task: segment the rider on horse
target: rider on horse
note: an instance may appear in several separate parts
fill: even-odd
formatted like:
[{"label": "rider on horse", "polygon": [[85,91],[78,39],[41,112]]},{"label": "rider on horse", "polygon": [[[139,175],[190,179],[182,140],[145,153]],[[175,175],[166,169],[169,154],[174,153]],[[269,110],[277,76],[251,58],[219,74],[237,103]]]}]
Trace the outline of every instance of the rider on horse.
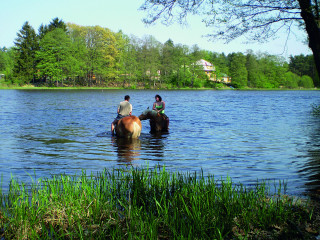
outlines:
[{"label": "rider on horse", "polygon": [[163,101],[162,100],[161,96],[157,94],[155,97],[155,101],[156,100],[153,105],[153,110],[157,112],[158,114],[162,116],[165,121],[166,119],[167,125],[168,128],[169,124],[169,119],[165,113],[164,115],[165,106],[165,102]]},{"label": "rider on horse", "polygon": [[111,133],[114,134],[115,125],[117,124],[120,119],[127,116],[131,116],[132,112],[132,106],[130,102],[129,104],[130,97],[131,96],[127,95],[124,97],[124,101],[120,102],[118,106],[117,111],[118,115],[117,116],[114,120],[111,125]]}]

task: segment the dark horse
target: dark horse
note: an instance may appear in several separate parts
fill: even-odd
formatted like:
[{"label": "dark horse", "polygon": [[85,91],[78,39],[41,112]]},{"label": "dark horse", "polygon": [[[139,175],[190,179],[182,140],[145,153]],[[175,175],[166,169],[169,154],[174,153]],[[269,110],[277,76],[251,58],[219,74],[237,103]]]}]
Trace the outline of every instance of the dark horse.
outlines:
[{"label": "dark horse", "polygon": [[169,128],[169,119],[166,115],[157,113],[156,111],[147,109],[147,110],[144,111],[139,117],[140,120],[145,120],[149,119],[150,120],[150,124],[151,132],[167,132]]},{"label": "dark horse", "polygon": [[139,118],[135,116],[128,116],[120,119],[115,127],[115,131],[117,136],[119,137],[132,138],[138,138],[140,135],[142,127],[141,122]]}]

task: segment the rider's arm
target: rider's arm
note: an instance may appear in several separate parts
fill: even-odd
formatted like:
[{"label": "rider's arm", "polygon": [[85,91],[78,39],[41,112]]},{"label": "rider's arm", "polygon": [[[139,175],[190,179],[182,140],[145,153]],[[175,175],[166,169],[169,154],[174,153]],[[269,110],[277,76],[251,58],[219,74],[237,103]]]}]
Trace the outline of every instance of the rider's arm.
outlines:
[{"label": "rider's arm", "polygon": [[162,109],[160,110],[165,110],[165,103],[166,102],[162,101]]}]

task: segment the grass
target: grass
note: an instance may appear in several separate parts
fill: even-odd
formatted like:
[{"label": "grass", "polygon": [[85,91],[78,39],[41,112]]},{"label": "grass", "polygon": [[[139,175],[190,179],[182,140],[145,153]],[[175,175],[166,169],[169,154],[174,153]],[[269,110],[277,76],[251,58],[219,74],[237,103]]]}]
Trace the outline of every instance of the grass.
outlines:
[{"label": "grass", "polygon": [[54,176],[50,179],[41,179],[28,186],[13,179],[7,193],[1,193],[0,219],[0,239],[290,239],[312,239],[318,232],[316,208],[307,202],[298,200],[281,194],[282,188],[278,189],[276,195],[270,195],[267,183],[260,183],[250,189],[240,184],[235,184],[229,179],[216,181],[213,176],[206,177],[202,174],[190,173],[171,173],[159,167],[152,170],[133,168],[128,171],[115,169],[88,176],[83,172],[81,176]]}]

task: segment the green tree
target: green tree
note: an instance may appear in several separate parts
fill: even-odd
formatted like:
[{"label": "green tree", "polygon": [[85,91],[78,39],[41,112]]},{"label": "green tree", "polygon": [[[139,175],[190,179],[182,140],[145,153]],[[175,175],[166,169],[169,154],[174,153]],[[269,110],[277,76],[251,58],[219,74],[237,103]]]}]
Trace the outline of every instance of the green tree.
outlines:
[{"label": "green tree", "polygon": [[221,79],[222,77],[230,75],[229,74],[229,60],[227,56],[223,53],[212,53],[210,57],[210,62],[215,66],[216,70],[215,74],[217,79]]},{"label": "green tree", "polygon": [[84,30],[82,27],[75,24],[68,24],[68,32],[67,30],[68,36],[69,36],[72,43],[71,46],[71,51],[72,57],[70,63],[68,64],[68,68],[69,76],[72,80],[73,85],[79,84],[82,85],[87,85],[84,81],[85,78],[86,80],[87,66],[85,61],[87,57],[88,52],[86,46],[85,40],[83,37],[84,33],[83,35]]},{"label": "green tree", "polygon": [[298,88],[298,84],[300,80],[300,77],[297,75],[291,72],[287,72],[286,75],[284,86],[288,88],[293,88],[291,89]]},{"label": "green tree", "polygon": [[145,36],[140,42],[137,58],[137,59],[139,66],[139,72],[141,73],[141,77],[143,80],[144,84],[146,88],[156,87],[157,83],[161,83],[160,80],[160,76],[159,72],[160,68],[160,55],[161,43],[154,38],[155,37],[148,35],[150,36]]},{"label": "green tree", "polygon": [[101,85],[103,81],[113,79],[111,80],[115,80],[118,75],[117,70],[117,64],[118,52],[116,44],[116,38],[113,32],[106,28],[103,28],[99,26],[92,27],[83,27],[83,35],[86,45],[87,50],[88,52],[86,62],[88,69],[87,77],[89,86],[98,80]]},{"label": "green tree", "polygon": [[54,18],[50,23],[48,26],[48,31],[52,31],[58,28],[62,29],[65,32],[67,32],[67,26],[65,22],[61,19],[58,18]]},{"label": "green tree", "polygon": [[63,29],[66,33],[67,31],[67,24],[63,22],[65,21],[58,19],[60,18],[54,18],[50,23],[49,25],[45,25],[41,24],[38,30],[38,35],[41,40],[45,35],[46,34],[51,31],[55,30],[57,28]]},{"label": "green tree", "polygon": [[252,87],[254,88],[259,86],[257,85],[261,85],[258,83],[259,77],[259,64],[257,58],[253,53],[252,51],[251,51],[247,53],[246,60],[246,66],[248,73],[248,87]]},{"label": "green tree", "polygon": [[231,1],[221,0],[203,0],[201,1],[187,0],[182,1],[170,0],[157,1],[153,0],[145,0],[140,9],[147,11],[147,17],[143,20],[147,23],[151,23],[162,17],[165,23],[169,24],[177,20],[181,22],[185,21],[186,17],[189,13],[201,15],[207,27],[212,27],[212,34],[207,35],[213,39],[222,39],[228,42],[243,35],[249,39],[255,41],[266,41],[271,38],[275,38],[282,30],[289,34],[295,29],[294,26],[303,27],[308,36],[309,46],[313,53],[316,67],[318,74],[320,73],[320,26],[319,22],[320,18],[320,2],[317,0],[255,0],[235,0]]},{"label": "green tree", "polygon": [[246,57],[244,54],[240,53],[233,53],[227,56],[230,58],[230,65],[229,70],[230,68],[230,74],[232,81],[232,85],[239,88],[246,87],[247,85],[247,79],[248,73],[246,67]]},{"label": "green tree", "polygon": [[306,75],[303,75],[298,83],[299,87],[308,88],[313,88],[314,86],[313,81],[311,77]]},{"label": "green tree", "polygon": [[0,73],[5,70],[6,66],[6,55],[5,50],[2,50],[1,48],[0,53]]},{"label": "green tree", "polygon": [[130,41],[129,37],[122,33],[122,31],[120,31],[115,35],[116,39],[116,44],[118,52],[119,53],[118,56],[117,68],[119,80],[123,81],[123,87],[127,86],[126,85],[126,81],[128,80],[127,70],[125,64],[126,66],[126,61],[128,57],[128,49],[129,41]]},{"label": "green tree", "polygon": [[190,50],[188,46],[179,44],[174,46],[173,56],[173,62],[172,60],[173,66],[173,70],[172,75],[170,79],[170,83],[173,84],[178,87],[185,87],[191,85],[192,78],[192,74],[190,71],[190,66],[192,65],[192,61],[189,54],[190,54]]},{"label": "green tree", "polygon": [[188,75],[187,70],[190,70],[186,67],[192,64],[192,61],[190,57],[189,58],[190,49],[188,46],[184,45],[181,45],[177,47],[180,49],[179,66],[180,68],[180,65],[183,69],[182,75],[181,73],[179,76],[179,80],[180,82],[183,81],[183,87],[189,86],[191,82],[191,78],[189,78],[190,80],[189,84],[188,81]]},{"label": "green tree", "polygon": [[5,74],[5,78],[8,80],[8,79],[12,79],[13,71],[15,60],[15,53],[13,48],[7,49],[5,47],[0,50],[0,73]]},{"label": "green tree", "polygon": [[289,70],[292,72],[300,76],[307,75],[309,76],[313,79],[314,85],[320,86],[319,78],[317,74],[314,62],[313,56],[311,55],[307,55],[299,54],[301,55],[291,56],[290,55]]},{"label": "green tree", "polygon": [[57,86],[61,82],[63,86],[63,81],[67,75],[67,70],[72,63],[71,44],[71,40],[68,36],[63,29],[58,28],[49,32],[44,36],[40,42],[40,50],[36,54],[38,62],[37,68],[38,68],[40,76],[55,81]]},{"label": "green tree", "polygon": [[17,52],[17,56],[16,63],[14,70],[15,75],[21,79],[25,83],[29,83],[35,79],[36,60],[35,53],[39,48],[38,39],[34,29],[33,30],[32,26],[26,21],[22,28],[17,34],[17,38],[15,42],[15,48]]},{"label": "green tree", "polygon": [[138,57],[139,53],[139,42],[140,40],[134,36],[131,36],[127,45],[126,50],[126,57],[125,64],[127,75],[125,75],[129,77],[129,81],[134,84],[131,86],[134,88],[137,86],[138,80],[141,80],[142,73],[140,68],[139,65]]},{"label": "green tree", "polygon": [[161,61],[161,75],[164,80],[168,81],[172,76],[175,69],[175,55],[174,57],[175,51],[175,47],[173,42],[170,38],[169,40],[165,42],[162,48]]},{"label": "green tree", "polygon": [[263,79],[265,81],[259,83],[261,87],[261,83],[263,88],[277,88],[280,86],[285,84],[285,74],[288,70],[286,63],[284,59],[284,58],[279,57],[267,54],[263,53],[265,54],[261,54],[258,56],[259,70],[259,75],[263,74],[265,76],[262,78],[260,76],[260,80]]}]

